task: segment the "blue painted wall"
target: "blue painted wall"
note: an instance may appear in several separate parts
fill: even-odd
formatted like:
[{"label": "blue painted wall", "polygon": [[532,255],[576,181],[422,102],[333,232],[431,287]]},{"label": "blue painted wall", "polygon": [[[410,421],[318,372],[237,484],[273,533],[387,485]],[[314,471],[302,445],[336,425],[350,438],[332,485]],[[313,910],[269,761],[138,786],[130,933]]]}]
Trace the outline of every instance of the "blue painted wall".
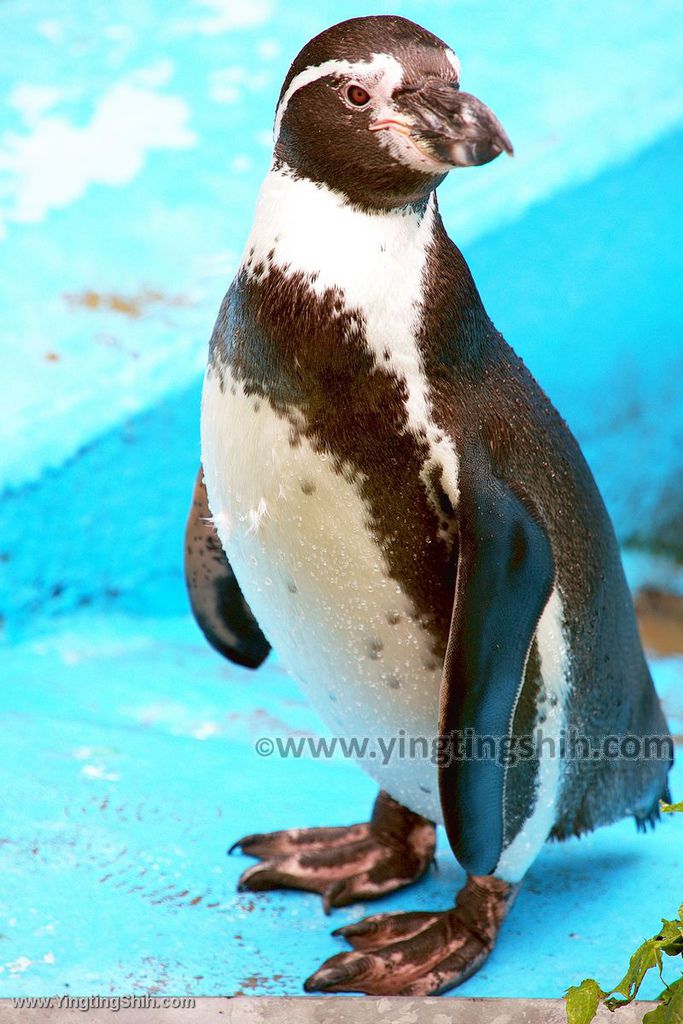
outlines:
[{"label": "blue painted wall", "polygon": [[[683,207],[678,199],[681,132],[673,132],[622,165],[604,172],[590,183],[567,189],[535,206],[514,223],[463,246],[490,313],[511,344],[523,355],[577,434],[594,469],[622,540],[646,550],[683,558],[683,404],[680,400],[680,381],[683,377],[683,307],[678,298],[683,280]],[[176,612],[186,607],[181,568],[184,519],[199,456],[198,429],[200,378],[77,451],[58,469],[46,470],[35,482],[7,492],[0,507],[2,611],[11,627],[21,628],[36,612],[53,614],[86,604]],[[207,313],[205,335],[209,334],[214,313]]]},{"label": "blue painted wall", "polygon": [[[16,487],[63,463],[83,446],[186,385],[202,370],[206,336],[246,236],[258,185],[268,163],[273,106],[288,62],[308,37],[342,17],[389,9],[421,21],[448,40],[463,57],[463,82],[497,110],[516,144],[516,158],[453,174],[442,190],[442,208],[455,239],[464,246],[516,220],[534,205],[629,161],[683,122],[678,56],[683,48],[683,23],[666,0],[640,4],[622,0],[607,5],[557,0],[512,5],[502,0],[454,3],[406,0],[390,5],[324,0],[314,6],[265,0],[246,5],[230,0],[181,0],[169,6],[157,0],[95,0],[84,9],[32,0],[7,0],[2,9],[3,51],[0,66],[0,243],[6,256],[0,263],[0,370],[6,384],[0,430],[0,486]],[[583,341],[581,362],[601,368],[597,345]],[[539,262],[543,234],[528,247],[526,263]],[[673,274],[666,242],[660,272]],[[566,245],[568,268],[576,239],[571,230]],[[662,232],[673,239],[676,225],[666,220]],[[639,213],[635,197],[625,220]]]}]

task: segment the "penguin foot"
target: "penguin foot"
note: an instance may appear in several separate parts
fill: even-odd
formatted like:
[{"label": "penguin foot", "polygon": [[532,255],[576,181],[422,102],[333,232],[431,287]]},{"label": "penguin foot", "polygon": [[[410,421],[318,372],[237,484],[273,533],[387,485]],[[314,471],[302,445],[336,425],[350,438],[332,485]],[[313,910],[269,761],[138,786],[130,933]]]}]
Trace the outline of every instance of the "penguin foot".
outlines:
[{"label": "penguin foot", "polygon": [[470,878],[458,895],[455,908],[444,911],[377,914],[336,930],[333,934],[344,937],[355,949],[332,956],[304,983],[306,992],[358,992],[369,995],[396,995],[417,997],[440,994],[458,985],[476,972],[488,957],[494,945],[502,922],[514,900],[519,887],[490,876]]},{"label": "penguin foot", "polygon": [[433,823],[404,807],[382,790],[376,799],[370,822],[343,827],[298,829],[248,835],[234,843],[229,852],[239,848],[245,854],[262,858],[262,862],[246,870],[239,879],[238,891],[259,891],[286,888],[315,892],[322,895],[325,913],[356,901],[376,898],[408,885],[421,877],[432,861],[435,847],[435,828]]}]

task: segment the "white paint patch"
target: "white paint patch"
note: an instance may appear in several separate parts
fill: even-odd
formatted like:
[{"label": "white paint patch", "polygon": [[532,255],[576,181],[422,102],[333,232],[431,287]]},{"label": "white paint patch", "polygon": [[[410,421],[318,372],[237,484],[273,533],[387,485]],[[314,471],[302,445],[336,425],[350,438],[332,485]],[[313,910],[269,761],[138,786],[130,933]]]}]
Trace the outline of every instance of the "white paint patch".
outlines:
[{"label": "white paint patch", "polygon": [[216,102],[224,104],[233,104],[242,99],[245,90],[252,92],[264,89],[271,85],[272,79],[271,75],[265,72],[257,72],[252,68],[236,65],[228,67],[221,68],[211,73],[209,77],[209,95]]},{"label": "white paint patch", "polygon": [[174,62],[168,58],[163,58],[148,66],[140,68],[132,72],[127,79],[129,83],[133,85],[151,89],[157,89],[168,85],[173,77],[175,70]]},{"label": "white paint patch", "polygon": [[199,5],[210,12],[196,22],[195,27],[201,34],[214,35],[237,29],[242,29],[261,25],[268,21],[273,13],[273,3],[269,0],[252,0],[248,3],[241,3],[236,0],[197,0]]},{"label": "white paint patch", "polygon": [[[316,452],[304,438],[297,448],[290,445],[290,422],[276,415],[265,400],[257,409],[253,398],[245,395],[240,384],[227,378],[223,394],[214,375],[205,380],[202,407],[202,459],[209,501],[218,533],[248,602],[264,632],[312,704],[336,736],[389,740],[401,731],[431,739],[436,733],[441,667],[431,655],[431,635],[410,617],[413,608],[397,583],[389,578],[387,565],[369,529],[369,514],[356,484],[334,470],[331,457]],[[377,743],[374,756],[359,760],[360,766],[404,804],[433,819],[441,820],[435,766],[427,759],[392,758],[385,766]]]},{"label": "white paint patch", "polygon": [[73,757],[79,760],[85,760],[91,757],[95,752],[93,748],[89,747],[78,747],[73,752]]},{"label": "white paint patch", "polygon": [[62,208],[77,200],[94,184],[123,185],[133,180],[143,167],[147,153],[154,150],[188,148],[196,142],[196,136],[188,128],[189,109],[184,100],[127,81],[117,83],[107,90],[97,104],[91,121],[82,128],[59,116],[41,116],[35,120],[29,133],[22,135],[6,133],[0,141],[0,170],[10,173],[2,212],[6,219],[22,222],[39,222],[50,210]]},{"label": "white paint patch", "polygon": [[272,60],[280,54],[281,50],[280,43],[275,39],[264,39],[257,45],[257,51],[260,57],[265,60]]},{"label": "white paint patch", "polygon": [[14,960],[5,963],[5,967],[9,970],[10,974],[24,973],[32,964],[34,962],[25,956],[19,956]]},{"label": "white paint patch", "polygon": [[27,83],[23,83],[15,86],[11,91],[7,100],[8,105],[19,112],[25,124],[29,126],[36,124],[45,113],[59,103],[63,96],[63,92],[55,87],[35,85]]},{"label": "white paint patch", "polygon": [[192,735],[195,739],[204,740],[212,736],[217,734],[219,730],[217,724],[209,721],[203,723],[192,731]]},{"label": "white paint patch", "polygon": [[109,781],[117,781],[121,778],[117,773],[108,771],[101,765],[89,764],[83,766],[81,773],[84,777],[93,779]]},{"label": "white paint patch", "polygon": [[521,880],[547,839],[555,821],[563,764],[559,756],[560,737],[566,722],[566,710],[569,687],[569,660],[563,625],[563,607],[559,592],[555,587],[542,614],[536,634],[545,699],[539,705],[536,727],[542,730],[543,737],[553,742],[556,756],[551,756],[550,744],[543,746],[538,778],[537,800],[531,815],[522,830],[503,852],[494,874],[512,883]]},{"label": "white paint patch", "polygon": [[58,45],[62,43],[64,35],[63,25],[59,21],[46,19],[38,23],[36,29],[37,33],[53,43]]},{"label": "white paint patch", "polygon": [[458,502],[458,457],[450,440],[442,434],[433,421],[422,358],[416,339],[420,319],[426,258],[434,227],[434,202],[431,198],[424,216],[403,209],[369,214],[352,207],[340,194],[306,179],[295,180],[285,169],[270,170],[260,194],[242,266],[268,263],[269,252],[273,251],[272,263],[283,271],[302,273],[317,296],[333,288],[342,293],[347,310],[356,310],[363,315],[367,343],[379,365],[394,373],[406,385],[408,428],[416,434],[425,434],[430,453],[422,473],[429,494],[428,477],[435,467],[441,467],[441,485],[455,509]]},{"label": "white paint patch", "polygon": [[240,254],[233,250],[225,249],[202,255],[193,262],[194,274],[201,282],[219,279],[223,282],[234,274],[235,269],[239,264]]},{"label": "white paint patch", "polygon": [[236,173],[241,174],[246,173],[251,170],[252,164],[251,158],[245,154],[238,154],[231,160],[230,165],[231,169]]},{"label": "white paint patch", "polygon": [[223,69],[222,71],[212,74],[209,83],[209,95],[213,101],[223,104],[236,104],[243,96],[241,87],[243,79],[236,74],[239,69]]}]

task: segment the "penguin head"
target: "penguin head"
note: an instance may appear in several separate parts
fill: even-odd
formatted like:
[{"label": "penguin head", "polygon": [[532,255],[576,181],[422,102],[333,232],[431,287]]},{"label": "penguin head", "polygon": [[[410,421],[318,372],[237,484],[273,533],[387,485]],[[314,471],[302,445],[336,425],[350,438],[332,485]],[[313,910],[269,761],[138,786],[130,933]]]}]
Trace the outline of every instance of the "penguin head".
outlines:
[{"label": "penguin head", "polygon": [[460,62],[452,50],[440,39],[409,20],[394,16],[374,16],[351,19],[329,28],[308,42],[293,62],[281,90],[275,118],[275,160],[298,174],[342,193],[351,202],[366,208],[388,209],[422,202],[452,168],[488,163],[504,151],[512,155],[511,142],[495,114],[476,97],[460,90]]}]

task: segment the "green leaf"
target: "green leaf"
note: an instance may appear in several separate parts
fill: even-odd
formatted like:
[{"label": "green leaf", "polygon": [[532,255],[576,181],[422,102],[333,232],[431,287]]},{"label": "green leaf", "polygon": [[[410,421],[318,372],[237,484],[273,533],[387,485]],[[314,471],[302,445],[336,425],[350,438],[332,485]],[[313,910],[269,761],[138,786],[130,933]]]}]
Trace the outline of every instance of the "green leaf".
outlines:
[{"label": "green leaf", "polygon": [[[658,934],[657,941],[660,941],[663,947],[675,943],[681,939],[681,922],[664,919],[662,919],[662,928]],[[678,911],[683,910],[683,905]]]},{"label": "green leaf", "polygon": [[[629,967],[626,974],[619,984],[610,991],[620,993],[628,1003],[635,998],[645,975],[652,967],[657,966],[661,959],[659,948],[661,944],[658,938],[647,940],[639,947],[630,958]],[[619,1000],[610,1000],[609,1004],[611,1008],[621,1005]]]},{"label": "green leaf", "polygon": [[667,813],[683,813],[683,802],[679,802],[674,804],[668,804],[661,801],[660,806],[662,812]]},{"label": "green leaf", "polygon": [[[670,920],[662,919],[662,927],[659,933],[654,940],[658,966],[660,974],[662,970],[661,953],[674,957],[683,954],[683,920]],[[679,915],[683,910],[683,906],[679,910]]]},{"label": "green leaf", "polygon": [[[681,951],[681,926],[679,922],[662,920],[662,928],[656,936],[642,943],[630,958],[629,967],[624,977],[618,985],[611,989],[606,1004],[610,1010],[615,1010],[635,999],[645,976],[653,967],[657,967],[660,977],[662,970],[662,953],[671,956],[678,956]],[[616,998],[614,994],[619,994],[623,999]]]},{"label": "green leaf", "polygon": [[565,994],[566,1006],[567,1024],[590,1024],[596,1015],[600,999],[605,997],[606,993],[602,990],[593,978],[583,979],[580,985],[570,987]]},{"label": "green leaf", "polygon": [[666,988],[659,998],[662,1002],[653,1010],[648,1012],[643,1018],[643,1024],[680,1024],[683,1019],[683,977]]}]

